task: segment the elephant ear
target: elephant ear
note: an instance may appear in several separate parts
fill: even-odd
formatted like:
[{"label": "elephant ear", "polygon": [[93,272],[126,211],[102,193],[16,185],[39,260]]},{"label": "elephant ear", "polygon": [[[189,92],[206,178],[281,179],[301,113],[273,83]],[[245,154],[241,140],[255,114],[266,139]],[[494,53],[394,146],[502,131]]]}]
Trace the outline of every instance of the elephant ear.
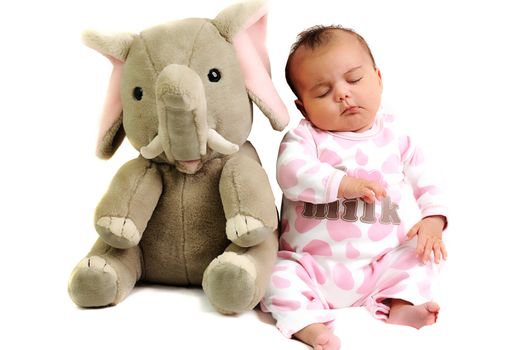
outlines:
[{"label": "elephant ear", "polygon": [[106,159],[110,159],[124,139],[125,135],[124,129],[122,125],[122,115],[123,109],[120,94],[120,84],[123,65],[134,37],[134,35],[126,33],[110,35],[101,34],[94,31],[87,31],[83,33],[83,40],[85,45],[99,52],[109,59],[113,66],[107,93],[100,122],[96,153],[99,158]]},{"label": "elephant ear", "polygon": [[245,79],[246,88],[251,99],[269,120],[275,130],[283,130],[289,122],[289,116],[286,108],[271,80],[271,74],[268,54],[265,43],[268,10],[266,0],[255,0],[234,5],[220,12],[212,22],[226,39],[233,44]]}]

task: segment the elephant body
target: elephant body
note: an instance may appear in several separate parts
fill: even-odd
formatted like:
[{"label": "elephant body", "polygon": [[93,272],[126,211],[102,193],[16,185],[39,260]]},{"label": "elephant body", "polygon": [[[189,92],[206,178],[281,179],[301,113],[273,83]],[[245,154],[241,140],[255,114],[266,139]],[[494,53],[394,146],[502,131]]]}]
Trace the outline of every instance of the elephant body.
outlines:
[{"label": "elephant body", "polygon": [[[165,164],[156,163],[139,158],[131,162],[146,163],[155,168],[160,175],[163,186],[163,192],[159,198],[158,203],[139,244],[142,254],[142,280],[149,282],[183,286],[201,286],[204,271],[212,260],[223,253],[231,242],[226,238],[225,230],[226,220],[219,189],[220,180],[225,164],[230,158],[224,157],[207,162],[200,173],[192,175],[181,173],[172,166]],[[192,238],[188,239],[189,228],[192,227]],[[142,169],[145,165],[140,163],[137,169]]]},{"label": "elephant body", "polygon": [[[222,209],[220,194],[218,190],[221,172],[226,159],[216,159],[207,163],[204,171],[207,175],[191,175],[180,173],[173,167],[161,164],[157,165],[163,184],[164,191],[159,200],[158,204],[140,243],[143,254],[144,267],[142,279],[150,282],[177,285],[186,285],[201,286],[204,270],[213,259],[222,254],[230,242],[226,237],[224,228],[226,223],[225,215]],[[192,240],[187,240],[188,227],[192,227]],[[167,245],[174,249],[166,250]]]},{"label": "elephant body", "polygon": [[287,123],[285,108],[271,87],[267,54],[262,42],[266,10],[263,1],[252,1],[223,10],[214,20],[188,19],[154,27],[137,35],[127,34],[108,36],[90,32],[85,35],[86,44],[108,57],[114,66],[102,120],[97,153],[102,159],[111,157],[125,136],[140,153],[138,157],[124,164],[117,173],[95,212],[95,228],[100,237],[87,255],[73,270],[69,283],[69,292],[73,301],[83,307],[98,307],[118,304],[127,296],[138,281],[180,286],[202,286],[212,305],[222,313],[239,313],[253,308],[263,295],[276,257],[278,220],[271,187],[254,148],[247,140],[252,124],[252,102],[258,105],[275,129],[282,130]]}]

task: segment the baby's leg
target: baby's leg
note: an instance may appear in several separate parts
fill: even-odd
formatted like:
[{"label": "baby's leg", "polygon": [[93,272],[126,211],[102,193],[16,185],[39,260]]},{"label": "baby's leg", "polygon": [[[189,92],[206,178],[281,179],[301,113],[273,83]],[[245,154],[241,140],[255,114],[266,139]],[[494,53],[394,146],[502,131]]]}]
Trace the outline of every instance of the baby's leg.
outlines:
[{"label": "baby's leg", "polygon": [[430,262],[424,265],[415,254],[415,247],[409,243],[399,247],[385,255],[376,267],[379,276],[375,283],[375,290],[372,294],[372,298],[375,302],[373,310],[377,313],[382,313],[382,317],[387,323],[411,326],[418,329],[424,326],[433,324],[436,322],[439,311],[439,305],[432,301],[435,291],[439,266]]},{"label": "baby's leg", "polygon": [[336,350],[340,349],[340,340],[337,336],[333,334],[331,330],[326,326],[324,324],[316,323],[307,326],[296,333],[293,336],[299,340],[307,344],[312,346],[316,350]]},{"label": "baby's leg", "polygon": [[401,299],[393,299],[389,301],[390,307],[390,311],[386,321],[387,323],[411,326],[417,329],[427,325],[431,325],[436,322],[440,307],[436,302],[429,302],[419,305],[414,305]]},{"label": "baby's leg", "polygon": [[320,282],[327,278],[324,271],[311,256],[280,252],[265,295],[261,302],[261,307],[264,312],[270,312],[277,321],[277,326],[286,337],[294,337],[312,346],[316,349],[339,349],[340,343],[337,337],[333,335],[329,328],[335,318],[330,306],[326,300],[323,291],[320,287]]}]

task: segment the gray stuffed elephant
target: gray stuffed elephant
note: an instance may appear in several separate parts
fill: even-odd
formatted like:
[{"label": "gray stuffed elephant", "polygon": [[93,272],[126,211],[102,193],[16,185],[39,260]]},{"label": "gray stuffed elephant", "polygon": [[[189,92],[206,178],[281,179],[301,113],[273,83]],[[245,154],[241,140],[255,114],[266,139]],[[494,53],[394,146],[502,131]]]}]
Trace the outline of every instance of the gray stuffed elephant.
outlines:
[{"label": "gray stuffed elephant", "polygon": [[237,313],[252,309],[263,296],[277,253],[277,212],[271,187],[254,148],[247,140],[252,124],[252,101],[260,108],[276,130],[282,130],[288,123],[287,112],[271,82],[267,52],[265,47],[266,5],[264,1],[252,1],[228,7],[214,19],[186,19],[153,27],[138,34],[103,35],[93,32],[84,33],[84,43],[111,59],[113,70],[103,115],[97,151],[99,158],[110,158],[126,136],[141,155],[122,166],[96,209],[94,222],[99,238],[89,253],[73,270],[69,283],[69,292],[73,302],[82,307],[98,307],[118,304],[129,294],[137,281],[182,286],[202,286],[211,304],[219,311],[226,314]]}]

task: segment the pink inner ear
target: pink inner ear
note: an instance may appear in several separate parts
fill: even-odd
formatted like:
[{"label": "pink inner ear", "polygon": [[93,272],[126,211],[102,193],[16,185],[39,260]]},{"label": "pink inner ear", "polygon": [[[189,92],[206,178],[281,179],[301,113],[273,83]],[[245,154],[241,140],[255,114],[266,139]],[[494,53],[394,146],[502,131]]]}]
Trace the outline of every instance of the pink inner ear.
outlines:
[{"label": "pink inner ear", "polygon": [[267,50],[265,46],[266,18],[265,14],[267,9],[263,8],[257,14],[246,29],[242,30],[233,38],[233,42],[241,68],[245,78],[246,88],[259,98],[271,112],[273,116],[268,116],[272,125],[275,130],[281,130],[288,124],[289,120],[287,109],[278,94],[271,80],[269,62]]},{"label": "pink inner ear", "polygon": [[110,79],[107,93],[100,122],[100,125],[97,143],[97,149],[99,148],[105,135],[108,131],[117,121],[120,117],[123,109],[120,94],[120,83],[122,72],[123,62],[112,57],[108,57],[113,65],[113,70]]},{"label": "pink inner ear", "polygon": [[267,49],[265,45],[266,41],[267,15],[265,15],[266,11],[266,8],[262,8],[253,18],[259,18],[251,25],[245,29],[246,33],[255,49],[256,49],[257,53],[269,74],[271,72]]}]

